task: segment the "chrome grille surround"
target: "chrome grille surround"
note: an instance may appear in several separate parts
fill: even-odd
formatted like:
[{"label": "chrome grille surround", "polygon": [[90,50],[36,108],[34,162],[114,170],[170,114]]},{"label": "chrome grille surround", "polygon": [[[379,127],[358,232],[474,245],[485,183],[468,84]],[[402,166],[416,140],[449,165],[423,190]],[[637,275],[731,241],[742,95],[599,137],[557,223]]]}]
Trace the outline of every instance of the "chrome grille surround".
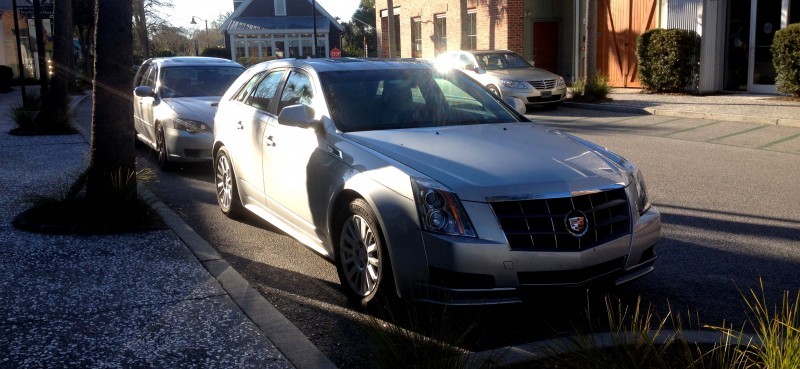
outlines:
[{"label": "chrome grille surround", "polygon": [[[506,201],[490,200],[490,204],[509,243],[511,250],[520,251],[582,251],[630,234],[631,226],[631,216],[625,187],[565,197],[513,200]],[[565,218],[572,211],[579,211],[586,215],[587,232],[579,238],[568,232]]]},{"label": "chrome grille surround", "polygon": [[548,90],[553,89],[556,85],[556,79],[550,79],[548,80],[547,80],[528,81],[528,83],[538,90]]}]

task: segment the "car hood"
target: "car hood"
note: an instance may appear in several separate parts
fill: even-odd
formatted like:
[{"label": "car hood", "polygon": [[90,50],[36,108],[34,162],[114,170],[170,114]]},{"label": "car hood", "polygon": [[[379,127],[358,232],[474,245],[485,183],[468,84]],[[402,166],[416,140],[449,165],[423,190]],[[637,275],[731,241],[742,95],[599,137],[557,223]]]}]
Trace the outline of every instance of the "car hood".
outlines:
[{"label": "car hood", "polygon": [[169,106],[174,111],[176,116],[183,118],[197,121],[208,124],[210,127],[213,123],[220,96],[206,96],[204,97],[192,97],[170,98],[163,99],[163,102]]},{"label": "car hood", "polygon": [[545,70],[537,68],[520,68],[518,69],[507,69],[487,70],[486,73],[500,78],[507,78],[522,81],[530,81],[550,79],[556,79],[560,76]]},{"label": "car hood", "polygon": [[346,133],[350,139],[399,162],[438,181],[456,192],[462,200],[483,202],[490,198],[541,196],[548,194],[569,194],[627,185],[628,175],[616,164],[596,151],[556,131],[552,131],[530,123],[510,123],[412,129],[356,132]]}]

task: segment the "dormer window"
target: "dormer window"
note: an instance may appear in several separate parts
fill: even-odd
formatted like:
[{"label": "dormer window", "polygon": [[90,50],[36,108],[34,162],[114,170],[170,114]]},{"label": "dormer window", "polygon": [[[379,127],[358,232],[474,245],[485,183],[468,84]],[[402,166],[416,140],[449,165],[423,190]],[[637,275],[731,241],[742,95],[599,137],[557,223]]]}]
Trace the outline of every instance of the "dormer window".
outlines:
[{"label": "dormer window", "polygon": [[274,1],[275,11],[275,15],[278,16],[286,16],[286,0],[276,0]]}]

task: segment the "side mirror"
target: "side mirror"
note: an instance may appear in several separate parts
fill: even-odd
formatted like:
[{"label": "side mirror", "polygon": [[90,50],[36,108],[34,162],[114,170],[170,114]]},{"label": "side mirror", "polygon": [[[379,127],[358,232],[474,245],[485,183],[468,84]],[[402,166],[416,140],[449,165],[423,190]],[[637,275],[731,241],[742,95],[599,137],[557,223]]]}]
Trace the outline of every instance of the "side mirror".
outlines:
[{"label": "side mirror", "polygon": [[467,70],[474,71],[477,67],[476,65],[471,63],[466,63],[468,64],[464,64],[461,69],[463,70]]},{"label": "side mirror", "polygon": [[535,66],[535,62],[532,60],[528,60],[528,62],[532,67]]},{"label": "side mirror", "polygon": [[278,116],[278,123],[282,125],[304,128],[310,127],[316,124],[318,122],[314,118],[315,114],[314,109],[309,106],[301,104],[297,104],[295,105],[287,106],[281,110]]},{"label": "side mirror", "polygon": [[513,108],[517,112],[522,115],[526,114],[527,108],[524,102],[520,99],[513,97],[507,97],[505,100],[506,103]]},{"label": "side mirror", "polygon": [[479,67],[474,67],[474,72],[478,74],[484,74],[486,73],[486,69],[478,66]]},{"label": "side mirror", "polygon": [[149,86],[139,86],[134,89],[134,94],[139,97],[155,97],[155,92],[153,88]]}]

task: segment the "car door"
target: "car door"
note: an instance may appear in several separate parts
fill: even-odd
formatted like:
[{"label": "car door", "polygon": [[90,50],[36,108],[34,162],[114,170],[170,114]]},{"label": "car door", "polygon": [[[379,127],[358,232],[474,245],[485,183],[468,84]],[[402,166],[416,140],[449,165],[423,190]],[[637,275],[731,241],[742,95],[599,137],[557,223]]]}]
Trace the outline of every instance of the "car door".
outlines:
[{"label": "car door", "polygon": [[[136,132],[150,142],[154,142],[153,123],[153,107],[156,101],[156,96],[134,96],[134,121]],[[157,65],[153,64],[148,67],[141,80],[140,85],[151,87],[155,92],[156,84],[156,78],[158,71]]]},{"label": "car door", "polygon": [[274,108],[277,104],[276,97],[283,82],[285,70],[280,69],[269,71],[263,74],[254,76],[245,86],[238,96],[242,106],[231,113],[236,115],[233,120],[235,133],[231,135],[231,139],[226,145],[232,156],[237,173],[238,181],[241,190],[247,198],[242,200],[248,203],[255,202],[265,207],[264,187],[262,138],[267,126],[277,119],[274,113]]},{"label": "car door", "polygon": [[[267,198],[270,202],[270,210],[299,227],[309,236],[317,233],[314,224],[322,224],[323,220],[319,211],[313,211],[309,200],[312,195],[318,207],[323,206],[325,195],[320,193],[321,189],[327,187],[313,179],[324,177],[324,165],[319,164],[328,159],[330,155],[320,155],[319,147],[326,147],[325,135],[318,135],[316,128],[302,128],[278,124],[277,120],[273,120],[268,126],[264,136],[264,181]],[[302,104],[319,108],[322,103],[314,100],[323,98],[316,92],[310,76],[303,71],[293,70],[289,75],[281,93],[276,112],[287,106]],[[321,116],[318,110],[315,115]]]},{"label": "car door", "polygon": [[153,118],[153,108],[159,101],[157,88],[158,84],[157,82],[159,70],[158,64],[153,64],[142,81],[142,86],[150,86],[156,94],[155,96],[142,96],[139,101],[140,116],[139,123],[139,132],[146,140],[150,141],[151,145],[155,147],[155,132]]}]

